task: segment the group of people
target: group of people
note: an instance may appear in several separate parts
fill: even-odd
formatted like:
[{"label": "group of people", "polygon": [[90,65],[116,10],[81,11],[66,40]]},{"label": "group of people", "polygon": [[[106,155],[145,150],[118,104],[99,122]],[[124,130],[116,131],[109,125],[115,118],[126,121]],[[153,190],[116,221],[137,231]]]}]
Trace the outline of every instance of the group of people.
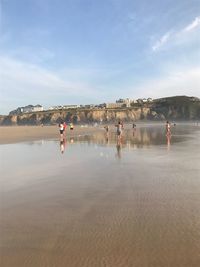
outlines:
[{"label": "group of people", "polygon": [[[122,137],[122,132],[124,128],[123,122],[119,120],[117,124],[115,125],[116,129],[116,133],[119,139],[120,138]],[[65,134],[67,127],[67,126],[66,122],[61,121],[59,124],[59,129],[61,137],[62,136]],[[166,127],[165,125],[166,130],[166,134],[169,135],[171,134],[171,125],[169,121],[166,121]],[[69,128],[71,131],[75,128],[74,127],[73,123],[69,123]],[[103,127],[105,128],[107,135],[109,131],[109,126],[107,125]],[[132,125],[133,130],[137,129],[136,128],[136,124],[134,122]]]},{"label": "group of people", "polygon": [[[66,122],[61,121],[59,124],[59,129],[61,138],[62,136],[63,138],[66,132],[67,126]],[[69,124],[69,128],[71,131],[75,128],[74,127],[73,123],[71,123]]]},{"label": "group of people", "polygon": [[[118,139],[121,139],[123,130],[124,129],[124,125],[122,121],[119,120],[117,124],[115,125],[116,129],[116,132]],[[106,129],[106,134],[108,134],[109,130],[109,126],[107,125],[105,126],[104,127],[105,131]],[[133,130],[137,129],[136,128],[136,124],[134,123],[133,123],[132,127],[133,125]]]},{"label": "group of people", "polygon": [[[116,129],[116,134],[119,140],[120,138],[121,140],[123,130],[124,128],[123,122],[119,120],[117,124],[115,125]],[[166,128],[166,134],[167,136],[171,136],[171,123],[168,121],[166,121],[165,130]],[[107,136],[109,131],[109,126],[107,125],[103,127],[106,131]],[[133,131],[133,135],[136,129],[136,125],[134,122],[132,125]],[[175,122],[174,125],[175,126],[176,126]]]},{"label": "group of people", "polygon": [[[63,154],[65,149],[66,143],[66,138],[65,140],[66,135],[67,123],[63,121],[61,121],[58,126],[59,127],[60,137],[60,149],[62,154]],[[74,127],[73,123],[71,123],[69,124],[69,128],[71,131],[75,128]]]},{"label": "group of people", "polygon": [[[60,137],[61,137],[60,141],[60,145],[61,151],[63,154],[65,147],[65,139],[67,126],[66,122],[61,121],[59,124]],[[117,124],[115,125],[116,129],[117,140],[117,144],[118,152],[121,145],[122,133],[124,129],[124,125],[122,121],[119,120]],[[166,128],[166,135],[168,139],[168,143],[170,143],[171,133],[171,125],[169,121],[166,121],[165,130]],[[109,129],[109,125],[107,125],[103,127],[105,128],[106,133],[108,139]],[[74,128],[74,127],[73,123],[69,123],[69,128],[71,132]],[[136,125],[134,122],[132,125],[133,130],[133,134],[135,133],[136,129]],[[175,123],[174,126],[176,125]]]}]

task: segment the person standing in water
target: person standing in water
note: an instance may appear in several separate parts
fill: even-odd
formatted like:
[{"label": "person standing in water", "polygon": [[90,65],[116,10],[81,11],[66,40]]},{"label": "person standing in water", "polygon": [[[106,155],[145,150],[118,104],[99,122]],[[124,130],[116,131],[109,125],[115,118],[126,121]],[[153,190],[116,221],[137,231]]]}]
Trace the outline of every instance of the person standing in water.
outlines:
[{"label": "person standing in water", "polygon": [[74,128],[74,127],[73,123],[70,123],[70,130],[73,130]]},{"label": "person standing in water", "polygon": [[104,127],[104,128],[106,132],[105,136],[106,138],[106,143],[108,143],[109,131],[109,126],[107,125],[105,126]]},{"label": "person standing in water", "polygon": [[166,124],[166,134],[169,135],[171,134],[171,127],[169,121],[167,121]]},{"label": "person standing in water", "polygon": [[122,124],[119,120],[117,125],[115,125],[117,128],[117,135],[118,139],[120,139],[122,135],[123,124],[122,126]]},{"label": "person standing in water", "polygon": [[133,137],[135,134],[136,128],[136,124],[134,123],[132,124],[133,132]]},{"label": "person standing in water", "polygon": [[109,130],[109,126],[107,125],[105,126],[104,127],[106,131],[107,134]]}]

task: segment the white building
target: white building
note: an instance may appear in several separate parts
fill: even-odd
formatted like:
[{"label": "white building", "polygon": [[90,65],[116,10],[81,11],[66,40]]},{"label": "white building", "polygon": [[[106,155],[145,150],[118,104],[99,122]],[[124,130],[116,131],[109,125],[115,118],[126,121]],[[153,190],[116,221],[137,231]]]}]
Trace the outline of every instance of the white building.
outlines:
[{"label": "white building", "polygon": [[62,109],[62,106],[58,106],[60,105],[56,106],[52,106],[47,109],[49,110],[58,110]]},{"label": "white building", "polygon": [[42,106],[38,104],[39,105],[33,106],[33,112],[37,112],[42,111],[44,110],[43,106]]},{"label": "white building", "polygon": [[137,103],[142,104],[143,103],[143,99],[139,98],[138,100],[137,98]]},{"label": "white building", "polygon": [[119,108],[123,107],[124,104],[122,103],[106,103],[106,108]]},{"label": "white building", "polygon": [[120,103],[124,105],[126,107],[130,107],[131,104],[133,100],[129,99],[131,98],[125,98],[127,99],[122,99],[116,100],[116,103]]},{"label": "white building", "polygon": [[24,113],[28,113],[41,111],[45,110],[43,108],[43,106],[42,106],[38,104],[39,105],[32,106],[34,105],[30,105],[23,107],[19,107],[15,110],[12,111],[8,114],[13,115],[18,115]]},{"label": "white building", "polygon": [[22,113],[26,113],[33,112],[43,111],[44,110],[42,106],[41,105],[37,105],[33,106],[34,105],[27,105],[29,106],[22,107]]},{"label": "white building", "polygon": [[80,107],[80,105],[65,105],[64,104],[63,109],[75,109]]}]

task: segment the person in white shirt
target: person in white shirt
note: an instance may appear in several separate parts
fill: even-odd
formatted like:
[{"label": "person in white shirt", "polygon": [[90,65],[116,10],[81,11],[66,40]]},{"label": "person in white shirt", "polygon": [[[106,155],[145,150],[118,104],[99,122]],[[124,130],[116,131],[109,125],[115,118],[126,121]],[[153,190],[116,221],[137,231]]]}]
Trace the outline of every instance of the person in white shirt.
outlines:
[{"label": "person in white shirt", "polygon": [[59,122],[59,126],[60,136],[63,137],[64,127],[64,125],[62,121],[60,124]]}]

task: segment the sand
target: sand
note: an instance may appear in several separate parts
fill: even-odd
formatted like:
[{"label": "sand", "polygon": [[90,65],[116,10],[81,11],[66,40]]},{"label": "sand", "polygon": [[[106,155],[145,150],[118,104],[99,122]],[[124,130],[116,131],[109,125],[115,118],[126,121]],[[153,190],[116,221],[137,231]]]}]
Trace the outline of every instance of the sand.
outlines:
[{"label": "sand", "polygon": [[[169,143],[161,128],[139,128],[134,135],[130,132],[125,134],[121,144],[116,143],[116,135],[111,133],[108,137],[99,129],[92,135],[76,139],[71,143],[69,138],[66,143],[65,153],[60,153],[60,142],[58,135],[57,127],[50,127],[46,133],[46,137],[52,131],[49,139],[4,145],[0,146],[1,163],[0,168],[0,219],[0,266],[7,267],[139,267],[200,267],[200,170],[199,163],[200,159],[199,148],[200,139],[199,130],[187,126],[176,128]],[[26,140],[27,135],[15,140]],[[83,132],[92,133],[84,128]],[[44,128],[40,134],[44,134]]]},{"label": "sand", "polygon": [[[16,126],[0,127],[0,144],[4,144],[20,142],[39,140],[42,140],[55,138],[59,138],[59,129],[57,125],[55,126],[56,125],[52,126]],[[86,126],[84,127],[79,126],[75,126],[73,131],[68,130],[67,128],[66,134],[71,137],[76,136],[89,134],[104,130],[103,129],[103,127]]]}]

